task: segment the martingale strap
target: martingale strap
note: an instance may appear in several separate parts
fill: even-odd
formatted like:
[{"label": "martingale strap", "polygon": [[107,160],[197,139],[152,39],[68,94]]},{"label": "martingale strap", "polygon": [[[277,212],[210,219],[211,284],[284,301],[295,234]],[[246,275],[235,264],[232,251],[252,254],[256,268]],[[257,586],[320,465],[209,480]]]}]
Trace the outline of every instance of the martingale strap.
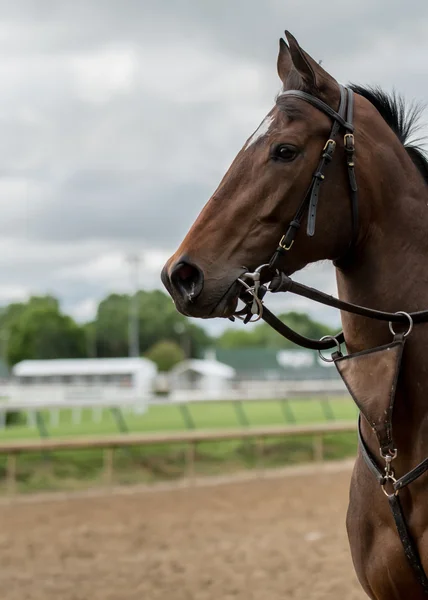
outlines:
[{"label": "martingale strap", "polygon": [[[416,479],[428,470],[428,457],[408,473],[399,479],[393,482],[393,492],[390,494],[384,491],[387,496],[398,534],[403,547],[406,558],[418,581],[426,594],[428,594],[428,578],[423,567],[416,544],[406,522],[398,492]],[[359,418],[358,425],[358,435],[360,451],[365,462],[369,469],[383,489],[389,478],[385,476],[385,474],[379,466],[364,441],[361,430],[361,423]]]},{"label": "martingale strap", "polygon": [[[392,434],[392,420],[398,375],[400,370],[405,340],[404,334],[396,334],[392,343],[379,347],[345,356],[338,353],[332,355],[336,367],[350,394],[377,437],[382,456],[391,455],[395,452],[395,447]],[[377,399],[373,403],[373,398]]]},{"label": "martingale strap", "polygon": [[[428,595],[428,578],[424,570],[417,547],[407,524],[399,496],[399,491],[411,483],[428,470],[428,458],[423,461],[407,474],[396,480],[392,463],[398,454],[393,441],[392,428],[393,411],[398,375],[400,370],[405,340],[405,334],[396,334],[392,343],[369,350],[345,356],[339,351],[333,354],[332,358],[338,371],[360,411],[358,423],[358,435],[360,450],[366,464],[377,480],[388,500],[397,531],[403,547],[406,558],[423,590]],[[376,435],[380,451],[380,455],[385,462],[385,469],[381,469],[364,441],[361,429],[361,415],[363,415]],[[390,486],[391,492],[387,491],[387,486]]]},{"label": "martingale strap", "polygon": [[410,532],[405,519],[400,499],[397,495],[393,494],[388,496],[388,500],[399,536],[402,543],[405,555],[418,581],[426,594],[428,594],[428,579],[421,562],[420,556],[416,545]]},{"label": "martingale strap", "polygon": [[[380,485],[385,485],[386,481],[385,474],[379,466],[367,446],[363,438],[361,430],[361,424],[359,419],[358,424],[358,439],[361,452],[365,462],[369,469],[375,477]],[[427,471],[428,471],[428,458],[426,458],[409,472],[398,479],[396,481],[393,486],[395,492],[399,491],[414,481]]]}]

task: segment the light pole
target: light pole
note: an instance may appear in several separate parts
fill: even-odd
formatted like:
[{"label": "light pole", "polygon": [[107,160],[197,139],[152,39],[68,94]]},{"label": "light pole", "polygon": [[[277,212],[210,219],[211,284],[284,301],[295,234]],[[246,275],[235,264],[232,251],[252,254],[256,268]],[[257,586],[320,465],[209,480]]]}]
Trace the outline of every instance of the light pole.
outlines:
[{"label": "light pole", "polygon": [[127,261],[130,267],[131,281],[131,291],[129,304],[128,321],[128,341],[129,349],[128,353],[129,357],[139,357],[139,330],[138,299],[137,295],[138,285],[140,258],[137,254],[127,255]]}]

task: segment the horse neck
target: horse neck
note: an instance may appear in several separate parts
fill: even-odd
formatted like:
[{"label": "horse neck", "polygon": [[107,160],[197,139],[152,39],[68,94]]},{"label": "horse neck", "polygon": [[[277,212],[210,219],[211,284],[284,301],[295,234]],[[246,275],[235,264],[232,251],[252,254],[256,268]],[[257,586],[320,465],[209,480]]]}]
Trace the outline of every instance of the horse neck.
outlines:
[{"label": "horse neck", "polygon": [[[410,312],[428,309],[428,187],[410,160],[401,159],[396,165],[389,164],[389,168],[395,169],[392,183],[390,174],[384,174],[369,196],[363,199],[378,207],[375,220],[367,229],[367,234],[356,255],[352,265],[345,270],[336,270],[339,295],[344,300],[389,312],[403,311]],[[395,403],[394,436],[410,451],[418,431],[425,436],[428,432],[428,422],[425,426],[427,409],[428,373],[426,366],[426,347],[428,332],[428,325],[416,325],[406,344]],[[369,349],[389,342],[392,338],[387,323],[374,321],[342,312],[342,321],[348,352],[352,352]],[[381,181],[389,182],[388,187],[382,186]],[[416,459],[412,455],[409,460]]]},{"label": "horse neck", "polygon": [[[388,130],[388,149],[383,153],[377,152],[364,156],[359,164],[360,188],[359,206],[361,215],[359,238],[356,248],[354,259],[345,269],[336,271],[339,295],[342,299],[386,311],[394,312],[399,310],[410,312],[428,308],[428,186],[399,140]],[[344,313],[342,319],[347,340],[352,350],[361,350],[374,345],[384,343],[389,328],[382,323],[378,324]]]}]

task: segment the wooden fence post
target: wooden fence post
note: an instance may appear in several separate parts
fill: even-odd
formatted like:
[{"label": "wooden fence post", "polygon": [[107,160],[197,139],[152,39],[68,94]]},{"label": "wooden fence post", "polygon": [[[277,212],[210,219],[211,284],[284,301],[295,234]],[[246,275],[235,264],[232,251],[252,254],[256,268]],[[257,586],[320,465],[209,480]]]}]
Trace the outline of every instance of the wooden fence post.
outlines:
[{"label": "wooden fence post", "polygon": [[9,453],[7,456],[7,465],[6,469],[7,469],[6,475],[7,485],[7,492],[10,494],[14,494],[16,491],[16,486],[17,464],[17,453]]},{"label": "wooden fence post", "polygon": [[114,448],[110,447],[106,447],[103,453],[104,475],[104,480],[106,484],[111,484],[113,477],[114,455]]},{"label": "wooden fence post", "polygon": [[186,461],[186,475],[189,480],[190,484],[194,483],[195,471],[195,462],[196,446],[196,442],[192,440],[188,442],[187,446]]},{"label": "wooden fence post", "polygon": [[324,458],[323,436],[321,434],[317,434],[313,436],[313,453],[315,462],[322,462]]},{"label": "wooden fence post", "polygon": [[265,441],[263,437],[260,437],[256,439],[256,453],[257,451],[256,460],[256,466],[258,473],[258,474],[261,478],[264,474],[264,460],[263,462],[264,454],[264,443]]}]

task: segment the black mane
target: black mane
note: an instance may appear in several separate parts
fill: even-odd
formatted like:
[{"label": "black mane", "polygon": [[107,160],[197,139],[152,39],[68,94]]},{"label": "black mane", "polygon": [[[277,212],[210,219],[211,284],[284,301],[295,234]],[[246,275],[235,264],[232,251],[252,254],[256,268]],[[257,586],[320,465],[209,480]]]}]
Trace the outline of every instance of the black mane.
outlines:
[{"label": "black mane", "polygon": [[356,93],[367,99],[377,110],[396,135],[405,148],[413,162],[428,185],[428,158],[426,153],[418,143],[422,141],[421,137],[417,139],[412,139],[414,135],[420,128],[420,120],[424,107],[420,105],[414,104],[407,107],[403,97],[394,92],[389,95],[378,87],[365,87],[351,84],[349,87]]}]

